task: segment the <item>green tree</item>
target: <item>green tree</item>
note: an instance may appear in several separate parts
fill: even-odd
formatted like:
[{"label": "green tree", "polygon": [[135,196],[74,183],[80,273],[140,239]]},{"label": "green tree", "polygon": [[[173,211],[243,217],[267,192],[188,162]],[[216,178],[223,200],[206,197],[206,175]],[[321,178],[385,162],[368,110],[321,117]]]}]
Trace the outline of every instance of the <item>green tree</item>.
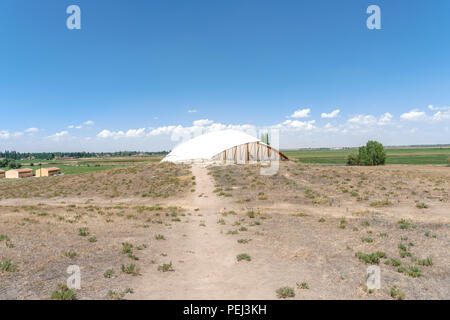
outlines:
[{"label": "green tree", "polygon": [[384,165],[386,161],[386,153],[382,144],[376,141],[368,141],[366,146],[361,146],[358,151],[358,155],[352,154],[348,156],[347,161],[347,165],[364,165],[368,166],[379,165]]},{"label": "green tree", "polygon": [[359,158],[357,154],[349,154],[347,158],[347,165],[357,165],[361,164],[359,162]]},{"label": "green tree", "polygon": [[270,145],[269,141],[269,137],[268,133],[262,133],[261,136],[261,142],[265,143],[266,145]]}]

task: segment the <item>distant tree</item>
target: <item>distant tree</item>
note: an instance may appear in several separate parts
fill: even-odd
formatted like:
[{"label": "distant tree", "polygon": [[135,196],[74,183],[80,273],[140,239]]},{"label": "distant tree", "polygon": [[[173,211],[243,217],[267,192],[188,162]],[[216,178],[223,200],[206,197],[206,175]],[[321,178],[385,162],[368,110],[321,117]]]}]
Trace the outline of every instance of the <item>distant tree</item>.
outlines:
[{"label": "distant tree", "polygon": [[354,154],[349,154],[347,158],[347,165],[359,165],[359,159],[358,155]]},{"label": "distant tree", "polygon": [[266,145],[270,145],[269,138],[269,137],[268,133],[262,133],[261,136],[261,142],[265,143]]},{"label": "distant tree", "polygon": [[[107,154],[112,157],[131,156],[141,154],[141,153],[147,156],[158,155],[165,155],[169,153],[167,151],[151,152],[128,151],[112,152],[102,152],[98,153],[90,152],[60,152],[28,153],[21,153],[14,151],[10,151],[6,150],[5,152],[0,151],[0,158],[11,159],[16,160],[25,159],[29,159],[34,157],[35,160],[52,160],[56,157],[60,158],[66,156],[76,158],[84,158],[103,157]],[[0,161],[0,167],[5,167],[7,166],[2,166]]]},{"label": "distant tree", "polygon": [[9,161],[8,166],[8,168],[13,169],[17,169],[21,167],[21,164],[13,160],[11,161]]},{"label": "distant tree", "polygon": [[16,169],[21,167],[21,164],[12,159],[4,159],[0,161],[0,167],[4,168],[15,169]]},{"label": "distant tree", "polygon": [[358,151],[358,155],[350,154],[347,159],[347,165],[362,165],[369,166],[380,165],[384,165],[386,161],[386,153],[382,144],[376,141],[368,141],[366,146],[361,146]]}]

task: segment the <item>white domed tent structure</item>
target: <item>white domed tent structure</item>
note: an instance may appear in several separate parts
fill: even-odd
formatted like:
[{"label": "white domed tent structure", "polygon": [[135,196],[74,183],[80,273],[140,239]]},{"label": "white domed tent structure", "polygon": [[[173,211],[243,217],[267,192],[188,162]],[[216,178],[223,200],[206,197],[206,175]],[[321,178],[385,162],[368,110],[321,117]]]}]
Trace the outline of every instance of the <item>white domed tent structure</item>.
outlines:
[{"label": "white domed tent structure", "polygon": [[233,130],[223,130],[208,133],[198,136],[175,147],[162,161],[175,162],[203,162],[207,161],[240,164],[264,162],[289,159],[284,154],[259,140],[259,139],[241,131]]}]

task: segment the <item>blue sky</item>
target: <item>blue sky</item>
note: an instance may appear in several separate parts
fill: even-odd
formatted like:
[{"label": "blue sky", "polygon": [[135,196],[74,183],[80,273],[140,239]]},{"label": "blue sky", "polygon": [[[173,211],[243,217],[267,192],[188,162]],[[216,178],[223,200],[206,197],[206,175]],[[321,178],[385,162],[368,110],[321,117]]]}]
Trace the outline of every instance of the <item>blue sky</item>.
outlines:
[{"label": "blue sky", "polygon": [[[450,2],[446,0],[422,1],[367,1],[357,0],[335,1],[193,0],[187,1],[89,0],[2,0],[0,8],[0,148],[22,151],[107,151],[136,149],[150,151],[169,149],[182,137],[227,127],[257,132],[262,127],[280,130],[280,147],[329,147],[356,146],[372,138],[389,145],[450,143],[450,17]],[[366,8],[372,3],[381,7],[381,30],[368,30]],[[81,8],[81,30],[68,30],[66,8],[74,3]]]}]

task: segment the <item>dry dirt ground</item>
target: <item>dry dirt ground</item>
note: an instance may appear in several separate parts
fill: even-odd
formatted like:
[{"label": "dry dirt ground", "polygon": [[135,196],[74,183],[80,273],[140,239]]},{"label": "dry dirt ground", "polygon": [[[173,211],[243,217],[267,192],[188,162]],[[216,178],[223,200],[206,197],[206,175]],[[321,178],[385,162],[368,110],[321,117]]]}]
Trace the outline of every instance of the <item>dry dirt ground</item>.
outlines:
[{"label": "dry dirt ground", "polygon": [[[17,181],[13,189],[10,182],[0,181],[0,262],[10,261],[13,266],[0,271],[0,299],[49,299],[59,283],[66,283],[68,265],[78,265],[81,270],[81,289],[75,291],[77,299],[275,299],[279,288],[288,287],[293,299],[450,299],[450,207],[448,194],[450,189],[450,168],[430,166],[386,166],[374,168],[299,164],[294,162],[283,162],[276,176],[262,176],[257,165],[219,166],[194,165],[190,167],[161,164],[144,165],[125,169],[114,169],[111,176],[107,171],[70,177],[48,178],[43,185],[39,180]],[[366,268],[374,263],[381,268],[381,290],[370,291],[365,286]],[[59,188],[54,186],[63,186],[64,191],[57,195]]]}]

